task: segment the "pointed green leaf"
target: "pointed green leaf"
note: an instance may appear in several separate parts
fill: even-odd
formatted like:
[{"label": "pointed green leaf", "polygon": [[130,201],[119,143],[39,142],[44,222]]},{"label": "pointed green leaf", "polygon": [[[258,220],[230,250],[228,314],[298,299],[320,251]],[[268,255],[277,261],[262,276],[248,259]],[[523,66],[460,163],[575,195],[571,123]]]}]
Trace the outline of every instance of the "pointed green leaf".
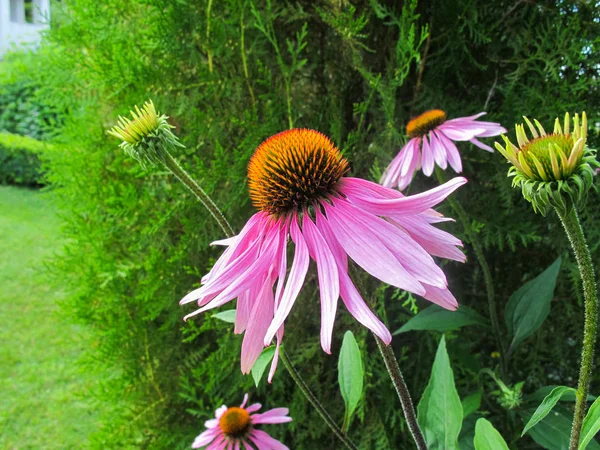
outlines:
[{"label": "pointed green leaf", "polygon": [[264,372],[272,359],[274,355],[275,351],[275,347],[271,346],[264,349],[259,357],[254,364],[251,370],[251,373],[255,383],[256,387],[258,387]]},{"label": "pointed green leaf", "polygon": [[560,256],[551,266],[535,278],[525,284],[512,294],[506,306],[505,317],[507,329],[512,338],[510,349],[514,349],[518,344],[531,335],[540,327],[548,315],[550,310],[550,303],[552,299],[557,278],[561,264]]},{"label": "pointed green leaf", "polygon": [[461,428],[463,416],[462,406],[454,382],[454,378],[446,348],[445,336],[441,338],[435,358],[429,382],[418,405],[418,421],[421,427],[430,450],[458,450],[458,438]]},{"label": "pointed green leaf", "polygon": [[580,444],[579,445],[578,450],[584,450],[592,440],[596,434],[600,431],[600,397],[598,397],[589,409],[584,419],[582,427]]},{"label": "pointed green leaf", "polygon": [[477,421],[475,429],[474,446],[476,450],[509,450],[509,449],[505,441],[501,435],[493,426],[489,421],[483,418],[481,418]]},{"label": "pointed green leaf", "polygon": [[548,415],[548,414],[560,399],[563,395],[569,392],[574,393],[577,391],[573,388],[562,386],[558,386],[551,391],[544,399],[532,416],[526,425],[521,435],[522,436],[531,428]]},{"label": "pointed green leaf", "polygon": [[341,393],[344,400],[346,409],[344,421],[344,429],[348,426],[361,398],[363,390],[363,384],[364,372],[360,350],[352,332],[348,330],[344,335],[338,363],[338,381]]},{"label": "pointed green leaf", "polygon": [[[534,427],[527,432],[539,446],[548,450],[565,450],[569,448],[570,437],[572,421],[572,412],[558,406]],[[591,440],[588,445],[587,450],[600,450],[600,446],[595,440]]]},{"label": "pointed green leaf", "polygon": [[394,335],[413,330],[432,330],[444,332],[450,330],[470,325],[476,325],[489,326],[489,321],[470,308],[461,305],[456,311],[450,311],[442,308],[436,305],[433,305],[421,311],[415,316],[410,319],[400,328],[393,333]]},{"label": "pointed green leaf", "polygon": [[478,410],[481,404],[482,395],[482,391],[481,389],[469,395],[465,398],[462,401],[463,415],[463,419],[467,417],[471,414]]},{"label": "pointed green leaf", "polygon": [[228,323],[235,323],[236,310],[235,309],[231,309],[214,314],[211,316]]}]

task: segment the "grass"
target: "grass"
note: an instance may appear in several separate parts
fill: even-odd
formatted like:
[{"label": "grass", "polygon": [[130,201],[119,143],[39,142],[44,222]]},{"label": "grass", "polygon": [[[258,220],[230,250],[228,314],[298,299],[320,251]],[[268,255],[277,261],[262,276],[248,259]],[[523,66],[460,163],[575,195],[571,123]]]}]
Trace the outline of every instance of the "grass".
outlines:
[{"label": "grass", "polygon": [[0,186],[0,449],[58,449],[87,447],[91,434],[102,427],[101,419],[109,408],[89,396],[96,382],[77,365],[87,348],[94,345],[92,337],[86,329],[69,321],[60,315],[57,306],[65,294],[48,283],[44,271],[44,265],[54,253],[62,251],[59,221],[51,205],[43,195],[36,191],[4,186]]}]

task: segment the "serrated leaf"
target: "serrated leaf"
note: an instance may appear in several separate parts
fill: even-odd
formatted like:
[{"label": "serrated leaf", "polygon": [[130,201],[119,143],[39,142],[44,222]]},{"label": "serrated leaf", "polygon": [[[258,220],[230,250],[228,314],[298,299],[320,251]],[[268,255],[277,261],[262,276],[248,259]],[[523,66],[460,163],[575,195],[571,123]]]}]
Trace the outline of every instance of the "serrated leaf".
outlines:
[{"label": "serrated leaf", "polygon": [[213,317],[228,323],[235,323],[236,309],[231,309],[233,310],[228,310],[217,313],[212,315],[212,317]]},{"label": "serrated leaf", "polygon": [[544,399],[538,407],[526,425],[521,434],[522,436],[530,429],[534,426],[545,417],[546,417],[562,396],[568,392],[574,393],[577,391],[572,388],[563,386],[558,386],[551,391]]},{"label": "serrated leaf", "polygon": [[442,337],[434,361],[429,382],[418,405],[418,421],[422,429],[425,439],[430,450],[458,450],[458,439],[462,424],[463,414],[461,402],[454,383],[454,379],[446,347],[445,337]]},{"label": "serrated leaf", "polygon": [[251,373],[255,383],[257,388],[267,367],[271,361],[274,355],[275,351],[275,347],[271,346],[264,349],[259,357],[254,364],[251,370]]},{"label": "serrated leaf", "polygon": [[580,444],[579,445],[578,450],[584,450],[592,440],[596,434],[600,431],[600,396],[594,402],[589,409],[584,419],[582,427]]},{"label": "serrated leaf", "polygon": [[410,319],[400,328],[393,333],[394,335],[413,330],[431,330],[444,332],[450,330],[470,325],[478,325],[489,326],[489,321],[470,308],[461,305],[456,311],[451,311],[444,309],[437,305],[433,305],[421,311],[415,316]]},{"label": "serrated leaf", "polygon": [[477,421],[475,429],[474,446],[476,450],[509,450],[509,449],[505,441],[501,435],[493,426],[489,421],[483,418],[481,418]]},{"label": "serrated leaf", "polygon": [[471,414],[478,410],[481,404],[482,394],[482,390],[481,389],[469,395],[465,398],[461,402],[463,410],[463,419],[467,417]]},{"label": "serrated leaf", "polygon": [[550,303],[553,297],[556,281],[562,261],[560,256],[552,265],[534,279],[526,283],[515,292],[511,296],[507,304],[505,312],[505,318],[506,324],[509,334],[512,338],[509,351],[512,351],[518,344],[531,335],[540,327],[547,317],[550,311]]},{"label": "serrated leaf", "polygon": [[347,428],[362,396],[364,372],[360,350],[352,332],[346,330],[343,340],[338,362],[338,381],[340,389],[346,408],[343,429]]}]

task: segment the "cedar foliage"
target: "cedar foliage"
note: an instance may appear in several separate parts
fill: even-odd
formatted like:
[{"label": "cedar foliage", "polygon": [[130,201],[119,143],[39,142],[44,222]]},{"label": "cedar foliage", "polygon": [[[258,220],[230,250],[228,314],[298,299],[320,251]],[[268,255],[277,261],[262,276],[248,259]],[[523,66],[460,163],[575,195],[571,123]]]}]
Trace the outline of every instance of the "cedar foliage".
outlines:
[{"label": "cedar foliage", "polygon": [[[510,127],[525,114],[547,123],[567,111],[587,111],[591,125],[599,121],[600,11],[590,2],[452,0],[448,1],[336,0],[307,1],[233,0],[195,2],[190,0],[66,0],[55,6],[52,28],[36,58],[30,58],[25,76],[35,85],[38,101],[59,112],[63,126],[54,142],[63,150],[50,154],[48,177],[63,209],[67,233],[73,238],[65,254],[53,261],[55,276],[72,289],[66,309],[94,327],[102,338],[91,364],[121,367],[98,394],[102,402],[125,396],[135,406],[107,419],[91,446],[97,448],[187,448],[217,405],[236,403],[246,390],[268,407],[289,406],[295,422],[268,430],[296,449],[339,448],[337,443],[280,367],[273,384],[256,389],[239,371],[240,336],[233,335],[231,327],[207,314],[185,324],[177,301],[198,283],[220,252],[207,244],[223,236],[206,211],[166,172],[158,167],[146,173],[120,151],[105,131],[132,106],[152,97],[159,110],[168,114],[186,148],[176,156],[220,206],[237,230],[252,213],[245,182],[245,168],[252,152],[263,139],[291,126],[315,128],[330,136],[350,160],[354,176],[375,179],[405,141],[403,127],[411,117],[427,109],[444,108],[452,118],[488,110],[488,119]],[[543,221],[510,187],[503,158],[462,144],[464,171],[470,182],[457,193],[483,243],[493,271],[501,317],[505,301],[515,289],[569,249],[555,216]],[[341,424],[343,404],[336,385],[336,359],[344,329],[351,329],[363,338],[367,372],[366,396],[349,434],[364,449],[411,448],[398,403],[371,338],[340,310],[333,356],[324,355],[318,343],[317,293],[313,274],[287,323],[285,345],[303,376]],[[511,360],[511,382],[526,380],[526,393],[546,384],[572,384],[577,375],[577,354],[564,339],[567,335],[580,345],[581,293],[568,291],[577,275],[572,258],[563,270],[550,318]],[[498,364],[490,355],[496,349],[491,334],[469,327],[447,338],[461,398],[477,388],[479,369]],[[437,336],[421,332],[397,337],[393,343],[415,399],[421,398],[433,358]],[[487,316],[485,289],[477,261],[465,241],[469,260],[465,265],[445,264],[451,287],[460,302]],[[412,315],[410,302],[402,302],[394,290],[378,288],[380,311],[393,331]],[[592,192],[584,224],[596,261],[600,263],[597,194]],[[486,399],[482,407],[494,417],[507,415],[489,393],[496,387],[483,380]],[[517,438],[521,429],[511,420],[498,419],[508,440]],[[437,184],[420,173],[409,189],[415,193]],[[597,127],[590,131],[590,146],[600,143]],[[452,232],[466,239],[459,224],[447,225]],[[518,448],[532,447],[525,437]]]}]

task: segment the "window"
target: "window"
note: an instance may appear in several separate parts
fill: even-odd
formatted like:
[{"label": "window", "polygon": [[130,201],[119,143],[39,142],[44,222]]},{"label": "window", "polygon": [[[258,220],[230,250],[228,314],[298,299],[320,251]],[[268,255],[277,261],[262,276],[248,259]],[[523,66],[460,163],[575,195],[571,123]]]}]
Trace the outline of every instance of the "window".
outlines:
[{"label": "window", "polygon": [[26,23],[33,24],[36,13],[37,13],[36,9],[38,6],[36,0],[9,0],[10,6],[10,21],[17,23]]}]

